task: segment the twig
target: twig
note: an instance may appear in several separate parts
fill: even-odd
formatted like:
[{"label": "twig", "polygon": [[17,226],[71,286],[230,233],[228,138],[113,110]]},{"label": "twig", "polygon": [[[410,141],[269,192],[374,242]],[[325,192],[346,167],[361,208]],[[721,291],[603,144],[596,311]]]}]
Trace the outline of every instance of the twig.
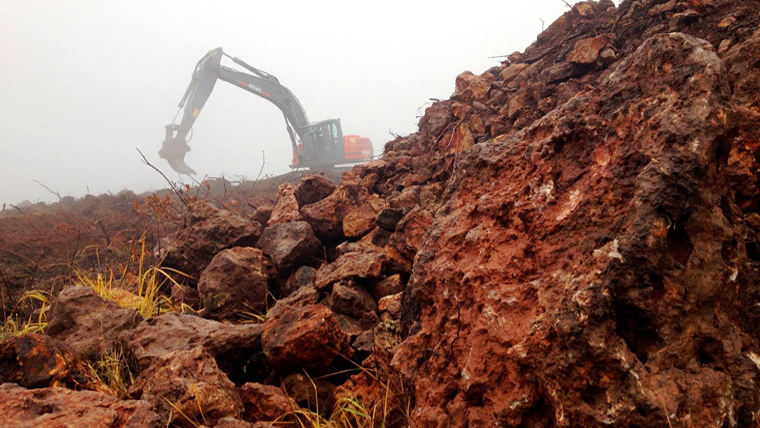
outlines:
[{"label": "twig", "polygon": [[262,165],[260,170],[250,190],[249,189],[249,193],[252,193],[255,189],[259,181],[259,179],[263,171],[265,164],[265,153],[266,152],[262,151]]},{"label": "twig", "polygon": [[111,239],[106,230],[104,223],[100,220],[96,220],[94,224],[100,226],[102,232],[105,239],[107,243],[107,247],[111,247]]},{"label": "twig", "polygon": [[165,174],[156,167],[150,163],[138,147],[136,149],[141,156],[144,163],[159,173],[165,180],[169,185],[172,190],[178,197],[182,203],[186,206],[188,206],[188,202],[186,198],[177,187],[176,183],[173,182],[167,178]]},{"label": "twig", "polygon": [[22,209],[15,205],[11,204],[8,204],[13,208],[17,210],[17,211],[23,215],[27,214],[22,210]]},{"label": "twig", "polygon": [[38,184],[44,188],[50,193],[54,195],[58,198],[59,202],[61,202],[62,198],[59,192],[51,190],[49,187],[39,181],[35,179],[33,181]]},{"label": "twig", "polygon": [[569,8],[572,9],[572,7],[566,0],[562,0],[565,5]]}]

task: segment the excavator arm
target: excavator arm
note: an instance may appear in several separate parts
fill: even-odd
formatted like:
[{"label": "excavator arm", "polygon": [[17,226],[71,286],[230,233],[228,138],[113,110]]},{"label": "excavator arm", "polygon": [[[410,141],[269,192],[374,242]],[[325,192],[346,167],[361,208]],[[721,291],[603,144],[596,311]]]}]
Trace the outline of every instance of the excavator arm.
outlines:
[{"label": "excavator arm", "polygon": [[301,136],[301,130],[308,128],[310,124],[303,108],[298,100],[290,90],[280,84],[276,77],[252,66],[237,58],[229,57],[236,63],[252,73],[245,73],[220,64],[222,56],[227,56],[220,47],[208,52],[196,65],[190,84],[179,104],[179,108],[184,110],[180,124],[173,123],[166,126],[166,136],[159,154],[162,158],[166,159],[174,170],[182,174],[195,174],[194,170],[185,164],[184,156],[190,149],[187,143],[187,137],[194,123],[212,92],[217,80],[222,80],[241,88],[272,103],[282,111],[294,151],[300,160],[302,153],[295,135]]}]

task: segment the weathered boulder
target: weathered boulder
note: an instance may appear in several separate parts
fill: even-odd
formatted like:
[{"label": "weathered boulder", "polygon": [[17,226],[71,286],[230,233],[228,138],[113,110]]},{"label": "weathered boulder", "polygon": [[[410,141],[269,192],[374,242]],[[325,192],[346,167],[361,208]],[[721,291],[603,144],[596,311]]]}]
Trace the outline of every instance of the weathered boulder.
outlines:
[{"label": "weathered boulder", "polygon": [[331,310],[325,306],[316,304],[306,306],[292,309],[287,307],[275,316],[267,319],[264,324],[264,330],[262,336],[262,345],[268,361],[277,370],[283,372],[299,368],[327,368],[338,354],[346,352],[349,348],[349,338],[341,329]]},{"label": "weathered boulder", "polygon": [[266,313],[266,319],[277,317],[283,313],[289,311],[311,305],[317,303],[320,297],[320,293],[311,285],[307,285],[296,290],[285,298],[279,299],[271,309]]},{"label": "weathered boulder", "polygon": [[3,405],[2,426],[9,428],[60,428],[64,427],[81,428],[91,427],[106,428],[161,428],[165,426],[159,415],[152,411],[149,403],[144,401],[126,400],[119,400],[115,396],[96,391],[75,391],[65,388],[53,387],[41,389],[29,390],[14,384],[8,383],[0,385],[0,401]]},{"label": "weathered boulder", "polygon": [[145,371],[168,354],[175,351],[188,351],[200,346],[215,357],[218,367],[232,379],[239,380],[248,378],[261,368],[263,357],[261,347],[262,326],[258,324],[228,324],[202,318],[196,316],[171,312],[144,321],[133,330],[124,334],[121,339],[126,349],[132,353],[141,369]]},{"label": "weathered boulder", "polygon": [[322,266],[317,272],[315,283],[316,288],[320,290],[326,289],[336,282],[343,280],[358,279],[373,279],[380,278],[383,273],[385,268],[390,262],[388,255],[381,251],[368,251],[366,252],[351,252],[342,255],[332,263],[327,264]]},{"label": "weathered boulder", "polygon": [[235,247],[218,253],[201,274],[198,284],[198,292],[204,304],[204,315],[222,319],[227,318],[233,318],[247,312],[261,313],[266,311],[268,292],[268,283],[271,271],[271,266],[269,261],[261,250],[248,247]]},{"label": "weathered boulder", "polygon": [[143,317],[133,309],[122,308],[114,302],[104,299],[95,293],[92,288],[84,286],[64,288],[53,301],[48,316],[47,334],[54,338],[65,342],[71,346],[73,350],[87,360],[97,360],[103,352],[110,349],[121,332],[129,330],[133,328],[143,321]]},{"label": "weathered boulder", "polygon": [[190,350],[174,351],[162,357],[148,369],[140,373],[128,392],[130,397],[147,401],[152,405],[154,410],[166,420],[178,427],[194,428],[204,422],[213,426],[221,418],[238,416],[242,411],[242,403],[234,385],[218,367],[213,357],[200,346]]},{"label": "weathered boulder", "polygon": [[397,225],[406,214],[408,210],[397,208],[386,208],[377,214],[375,219],[375,223],[380,227],[390,232],[394,232]]},{"label": "weathered boulder", "polygon": [[417,255],[409,288],[405,292],[402,319],[411,335],[396,350],[393,364],[410,378],[417,390],[412,426],[591,426],[650,427],[687,424],[752,426],[760,398],[754,379],[759,375],[756,341],[736,322],[755,300],[742,298],[740,281],[746,271],[745,230],[724,173],[731,142],[731,94],[723,65],[708,42],[672,32],[650,38],[592,86],[526,128],[460,154],[442,203]]},{"label": "weathered boulder", "polygon": [[333,285],[331,296],[331,306],[336,312],[360,319],[366,312],[373,312],[377,310],[377,303],[364,289],[352,282],[345,282],[341,281]]},{"label": "weathered boulder", "polygon": [[281,298],[288,297],[300,288],[308,286],[313,286],[316,276],[316,269],[309,266],[302,266],[290,276],[281,289]]},{"label": "weathered boulder", "polygon": [[416,207],[406,214],[396,226],[395,231],[390,238],[389,245],[409,260],[412,261],[422,245],[425,236],[433,221],[433,216],[429,209],[420,207]]},{"label": "weathered boulder", "polygon": [[491,83],[495,80],[493,75],[489,73],[485,73],[481,75],[476,75],[469,71],[465,71],[456,77],[456,89],[451,98],[454,100],[460,100],[464,102],[477,101],[486,101],[488,98],[488,94],[491,88]]},{"label": "weathered boulder", "polygon": [[244,407],[245,419],[252,422],[276,422],[274,421],[286,422],[293,421],[293,416],[296,411],[300,409],[299,405],[292,399],[285,395],[281,389],[274,386],[255,383],[245,383],[241,389],[241,396]]},{"label": "weathered boulder", "polygon": [[299,207],[315,203],[324,199],[330,195],[336,188],[335,184],[322,174],[316,175],[308,175],[302,179],[296,189],[295,194]]},{"label": "weathered boulder", "polygon": [[0,383],[14,383],[26,388],[40,388],[54,386],[66,387],[72,389],[82,389],[107,391],[107,387],[98,379],[76,353],[65,343],[56,340],[44,335],[32,334],[27,334],[17,337],[13,337],[0,341]]},{"label": "weathered boulder", "polygon": [[162,240],[158,248],[158,257],[163,260],[163,265],[174,268],[196,279],[217,253],[225,249],[240,246],[255,246],[262,230],[261,225],[253,221],[247,220],[229,211],[218,209],[208,202],[201,201],[190,205],[188,215],[183,228]]},{"label": "weathered boulder", "polygon": [[608,35],[601,35],[599,36],[580,40],[576,42],[573,50],[567,55],[567,61],[578,64],[587,65],[591,65],[596,63],[602,50],[610,44]]},{"label": "weathered boulder", "polygon": [[278,198],[276,203],[272,210],[267,226],[271,226],[295,221],[301,221],[302,217],[299,213],[299,204],[296,198],[296,187],[292,184],[286,183],[279,186],[278,191]]},{"label": "weathered boulder", "polygon": [[356,237],[362,236],[371,230],[374,225],[374,218],[377,213],[384,208],[385,202],[376,195],[370,193],[368,189],[363,185],[360,177],[351,171],[344,173],[341,181],[335,190],[327,197],[317,202],[303,206],[300,211],[303,217],[312,227],[316,235],[324,242],[339,242],[347,236]]},{"label": "weathered boulder", "polygon": [[264,230],[257,246],[265,252],[272,260],[279,275],[286,275],[295,267],[315,263],[315,259],[320,255],[322,244],[313,231],[309,223],[302,221],[294,221],[292,222],[270,226]]}]

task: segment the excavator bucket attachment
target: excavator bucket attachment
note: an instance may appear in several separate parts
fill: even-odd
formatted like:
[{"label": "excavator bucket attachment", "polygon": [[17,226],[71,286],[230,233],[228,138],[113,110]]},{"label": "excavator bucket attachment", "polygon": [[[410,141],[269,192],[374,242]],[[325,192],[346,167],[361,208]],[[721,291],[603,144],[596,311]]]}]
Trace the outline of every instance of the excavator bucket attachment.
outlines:
[{"label": "excavator bucket attachment", "polygon": [[185,163],[184,159],[185,155],[190,149],[185,140],[181,138],[168,138],[163,142],[161,150],[159,152],[160,157],[167,160],[172,169],[181,174],[190,175],[196,174],[196,172]]}]

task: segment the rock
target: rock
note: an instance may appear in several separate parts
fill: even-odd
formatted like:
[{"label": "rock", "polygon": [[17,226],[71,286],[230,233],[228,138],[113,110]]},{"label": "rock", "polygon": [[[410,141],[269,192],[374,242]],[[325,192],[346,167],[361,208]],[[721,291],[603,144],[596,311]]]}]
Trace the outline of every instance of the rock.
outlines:
[{"label": "rock", "polygon": [[218,367],[232,379],[239,380],[253,376],[262,367],[256,367],[263,359],[256,356],[262,355],[261,344],[261,334],[263,329],[260,324],[236,324],[222,323],[192,315],[170,312],[159,316],[145,320],[133,330],[123,335],[121,341],[134,356],[141,370],[147,370],[163,357],[174,351],[188,351],[200,346],[215,357]]},{"label": "rock", "polygon": [[382,228],[391,232],[395,231],[396,226],[406,214],[406,210],[397,208],[387,208],[378,213],[375,219],[375,223]]},{"label": "rock", "polygon": [[282,387],[287,392],[287,396],[294,400],[302,407],[307,408],[313,411],[319,411],[320,414],[329,416],[332,412],[335,401],[334,395],[335,385],[323,379],[316,379],[310,378],[300,372],[293,372],[282,380]]},{"label": "rock", "polygon": [[364,200],[357,206],[351,206],[347,209],[342,222],[343,235],[347,238],[359,238],[370,232],[376,227],[375,220],[376,215],[384,209],[387,205],[384,200],[373,194],[365,196]]},{"label": "rock", "polygon": [[221,418],[238,416],[242,411],[242,402],[235,389],[234,385],[218,367],[213,357],[200,346],[189,350],[175,351],[165,355],[137,377],[128,392],[130,397],[142,399],[151,403],[155,411],[165,419],[179,427],[196,427],[201,423],[207,423],[213,426]]},{"label": "rock", "polygon": [[312,226],[314,232],[322,241],[329,242],[341,241],[344,237],[343,232],[343,220],[350,209],[363,206],[369,195],[366,189],[362,186],[359,176],[350,171],[344,173],[341,181],[333,193],[319,201],[302,207],[300,212],[304,220]]},{"label": "rock", "polygon": [[261,250],[248,247],[236,247],[219,252],[202,273],[198,285],[198,292],[204,303],[204,313],[209,316],[220,319],[229,318],[239,318],[242,313],[266,313],[268,290],[267,286],[271,269],[270,264]]},{"label": "rock", "polygon": [[398,194],[390,197],[388,199],[389,206],[394,209],[410,210],[416,206],[417,206],[420,201],[420,196],[421,190],[420,186],[414,185],[406,188]]},{"label": "rock", "polygon": [[394,274],[375,282],[367,288],[374,299],[379,301],[383,297],[403,292],[404,291],[405,285],[401,274]]},{"label": "rock", "polygon": [[377,310],[377,304],[373,298],[363,289],[351,282],[339,282],[333,285],[331,306],[336,312],[357,318],[361,318],[366,312],[373,312]]},{"label": "rock", "polygon": [[579,40],[575,45],[573,51],[568,54],[567,61],[577,64],[588,65],[596,63],[601,51],[609,45],[609,38],[605,35]]},{"label": "rock", "polygon": [[316,276],[316,269],[308,266],[302,266],[290,276],[282,288],[280,298],[284,298],[289,296],[301,288],[309,286],[313,286]]},{"label": "rock", "polygon": [[312,285],[308,285],[298,289],[288,296],[277,301],[273,307],[266,313],[266,319],[277,317],[285,312],[311,305],[317,303],[320,296],[318,291]]},{"label": "rock", "polygon": [[93,391],[77,391],[56,387],[28,390],[14,384],[1,384],[0,389],[0,401],[3,405],[3,426],[10,428],[59,428],[63,427],[82,428],[88,427],[109,428],[161,428],[165,426],[159,415],[152,411],[149,404],[143,401],[120,400],[112,395]]},{"label": "rock", "polygon": [[287,307],[275,316],[267,319],[264,324],[264,331],[262,335],[262,345],[267,359],[274,368],[281,372],[287,371],[299,368],[327,368],[338,354],[346,352],[349,348],[349,338],[342,332],[338,323],[331,310],[325,306],[313,304],[298,308],[291,308]]},{"label": "rock", "polygon": [[473,101],[479,101],[483,102],[487,101],[491,85],[495,79],[493,75],[489,73],[485,73],[482,75],[474,75],[471,71],[466,71],[457,76],[455,84],[456,88],[455,92],[451,95],[452,100],[459,100],[466,103]]},{"label": "rock", "polygon": [[378,309],[382,312],[387,312],[392,319],[399,319],[401,312],[401,304],[402,300],[403,292],[383,297],[378,302]]},{"label": "rock", "polygon": [[517,64],[513,64],[505,68],[501,73],[501,75],[505,85],[516,79],[522,71],[524,71],[529,65],[527,64],[519,63]]},{"label": "rock", "polygon": [[332,263],[324,265],[317,271],[315,286],[318,290],[324,290],[331,286],[332,284],[341,280],[362,279],[372,279],[379,278],[383,273],[385,266],[390,262],[390,258],[384,253],[380,251],[370,251],[368,252],[351,252],[342,255]]},{"label": "rock", "polygon": [[211,261],[216,254],[225,249],[240,246],[255,246],[262,230],[261,225],[255,222],[247,220],[226,210],[220,210],[207,202],[197,202],[190,205],[188,217],[183,228],[163,239],[158,252],[158,258],[163,260],[162,266],[174,268],[197,279],[200,274]]},{"label": "rock", "polygon": [[273,205],[266,203],[268,204],[263,204],[257,207],[251,216],[252,220],[261,225],[266,225],[271,217],[273,209]]},{"label": "rock", "polygon": [[300,408],[294,400],[288,397],[278,388],[274,386],[255,383],[245,383],[241,390],[241,395],[244,407],[245,419],[252,422],[270,422],[281,421],[288,422],[293,420],[293,416]]},{"label": "rock", "polygon": [[275,267],[280,275],[286,275],[293,269],[300,266],[315,263],[315,259],[321,256],[322,244],[314,233],[310,224],[302,221],[296,221],[288,223],[273,225],[265,229],[257,245],[261,249],[272,259]]},{"label": "rock", "polygon": [[322,174],[317,175],[308,175],[302,179],[296,189],[295,195],[299,206],[300,207],[318,202],[326,198],[335,191],[336,187],[329,179]]},{"label": "rock", "polygon": [[69,345],[46,336],[35,334],[26,334],[21,336],[8,338],[0,342],[0,383],[14,383],[28,389],[56,386],[66,387],[72,389],[81,389],[107,391],[107,387],[95,376],[89,368],[72,349]]},{"label": "rock", "polygon": [[214,428],[275,428],[278,426],[273,423],[263,422],[250,423],[234,418],[221,418],[217,424]]},{"label": "rock", "polygon": [[120,307],[115,302],[104,299],[95,293],[92,288],[84,286],[64,288],[53,301],[48,317],[47,334],[54,338],[65,342],[71,346],[73,350],[85,359],[92,361],[99,359],[103,352],[110,349],[120,333],[133,328],[142,322],[143,318],[137,311]]},{"label": "rock", "polygon": [[421,207],[417,207],[412,210],[397,224],[395,233],[391,235],[389,245],[395,249],[402,255],[412,261],[421,247],[425,236],[433,221],[433,217],[429,210]]},{"label": "rock", "polygon": [[[753,276],[742,250],[746,233],[724,170],[734,138],[733,97],[725,67],[708,42],[678,32],[655,36],[630,49],[611,72],[601,75],[596,83],[532,124],[459,155],[442,201],[416,255],[412,277],[404,295],[401,319],[410,336],[394,349],[393,365],[414,385],[417,397],[410,426],[585,426],[656,427],[700,421],[751,426],[760,393],[753,380],[758,373],[754,328],[737,321],[758,299],[740,291],[751,284],[738,278]],[[638,3],[625,3],[632,11]]]},{"label": "rock", "polygon": [[650,9],[649,8],[648,14],[651,16],[656,16],[672,11],[677,4],[677,0],[670,0],[667,2],[656,5]]},{"label": "rock", "polygon": [[302,221],[302,218],[299,212],[299,204],[296,197],[296,187],[288,182],[279,186],[278,191],[278,199],[273,209],[269,220],[266,226],[271,226],[296,221]]}]

